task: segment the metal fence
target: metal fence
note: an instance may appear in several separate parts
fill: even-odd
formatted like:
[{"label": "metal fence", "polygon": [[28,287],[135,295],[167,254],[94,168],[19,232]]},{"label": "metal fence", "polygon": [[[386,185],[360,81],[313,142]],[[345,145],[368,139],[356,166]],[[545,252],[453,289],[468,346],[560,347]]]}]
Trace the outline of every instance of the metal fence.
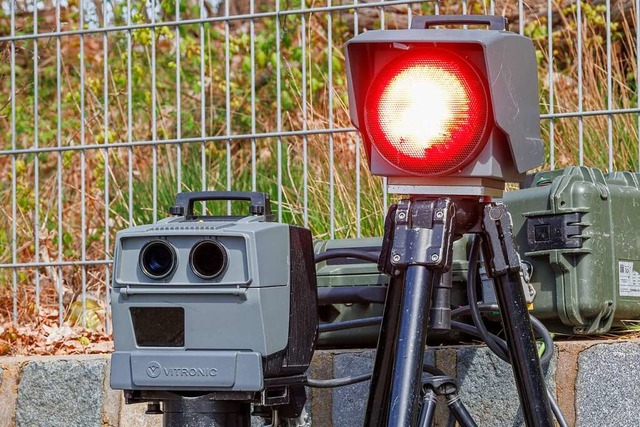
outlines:
[{"label": "metal fence", "polygon": [[599,1],[392,1],[318,1],[112,0],[3,0],[0,17],[0,320],[27,323],[41,315],[109,331],[108,303],[112,246],[116,230],[161,219],[177,191],[226,189],[270,191],[279,220],[309,226],[318,238],[351,237],[380,234],[388,200],[384,182],[367,174],[361,143],[347,116],[342,44],[356,33],[373,28],[406,28],[415,14],[452,13],[503,14],[509,17],[513,30],[532,37],[538,50],[543,131],[548,147],[549,168],[572,164],[593,165],[608,169],[638,169],[638,80],[639,0]]}]

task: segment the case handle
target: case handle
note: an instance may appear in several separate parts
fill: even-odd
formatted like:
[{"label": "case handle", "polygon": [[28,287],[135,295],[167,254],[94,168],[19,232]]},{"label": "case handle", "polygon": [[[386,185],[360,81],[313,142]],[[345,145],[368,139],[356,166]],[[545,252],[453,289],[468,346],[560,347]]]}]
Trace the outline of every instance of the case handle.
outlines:
[{"label": "case handle", "polygon": [[431,16],[417,16],[413,18],[410,29],[426,29],[432,26],[443,25],[488,25],[490,30],[503,31],[508,30],[508,22],[506,18],[501,16],[485,15],[435,15]]},{"label": "case handle", "polygon": [[170,215],[192,217],[193,215],[193,206],[196,201],[228,201],[237,200],[250,202],[249,214],[254,216],[271,214],[269,194],[258,192],[220,191],[205,191],[201,192],[182,192],[177,194],[174,205],[169,208]]}]

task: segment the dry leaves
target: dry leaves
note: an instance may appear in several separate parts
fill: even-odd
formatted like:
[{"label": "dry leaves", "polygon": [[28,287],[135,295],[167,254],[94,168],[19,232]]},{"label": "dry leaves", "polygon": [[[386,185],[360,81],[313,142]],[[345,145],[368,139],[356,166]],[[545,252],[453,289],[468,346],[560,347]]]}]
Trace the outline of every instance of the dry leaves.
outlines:
[{"label": "dry leaves", "polygon": [[[80,295],[76,295],[77,300],[66,303],[61,316],[59,310],[57,289],[50,286],[42,286],[38,305],[34,286],[22,288],[16,297],[10,287],[0,287],[0,356],[57,355],[91,354],[108,353],[113,351],[112,336],[105,331],[106,303],[88,292],[82,303]],[[13,320],[14,303],[18,321]]]},{"label": "dry leaves", "polygon": [[16,325],[11,322],[0,323],[0,355],[18,356],[27,355],[61,355],[109,353],[113,351],[113,344],[111,336],[105,332],[102,325],[92,330],[87,329],[69,322],[59,325],[58,311],[54,309],[42,309],[27,323]]}]

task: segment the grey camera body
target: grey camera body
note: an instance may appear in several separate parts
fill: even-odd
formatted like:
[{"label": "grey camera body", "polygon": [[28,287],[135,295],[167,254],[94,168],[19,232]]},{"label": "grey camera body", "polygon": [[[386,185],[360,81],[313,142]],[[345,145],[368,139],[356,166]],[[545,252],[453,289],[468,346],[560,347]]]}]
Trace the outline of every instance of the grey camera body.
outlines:
[{"label": "grey camera body", "polygon": [[[112,356],[111,388],[133,390],[256,392],[265,388],[265,379],[304,374],[313,354],[317,330],[317,297],[311,233],[306,229],[268,221],[265,215],[215,218],[184,215],[121,231],[117,234],[115,243],[112,306],[115,351]],[[165,264],[169,273],[164,277],[149,277],[148,270]],[[214,277],[203,278],[194,264],[206,272],[212,264],[218,270]],[[155,259],[144,252],[151,241],[160,249]],[[200,242],[208,242],[209,251],[194,256],[194,249]],[[172,252],[174,262],[170,264],[164,255]]]}]

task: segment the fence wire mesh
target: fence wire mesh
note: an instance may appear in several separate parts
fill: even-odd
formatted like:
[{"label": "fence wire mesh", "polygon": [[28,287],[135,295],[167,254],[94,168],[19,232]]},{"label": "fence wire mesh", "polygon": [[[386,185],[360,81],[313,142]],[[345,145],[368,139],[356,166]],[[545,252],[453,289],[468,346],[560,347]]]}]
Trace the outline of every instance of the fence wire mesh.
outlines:
[{"label": "fence wire mesh", "polygon": [[[153,222],[165,216],[176,192],[204,190],[254,190],[270,192],[279,220],[311,227],[317,238],[356,237],[381,234],[384,213],[389,202],[383,180],[369,176],[361,142],[348,120],[342,43],[362,30],[407,28],[415,14],[498,14],[508,16],[512,30],[531,37],[536,45],[540,79],[540,108],[548,154],[546,169],[574,164],[599,166],[606,170],[639,170],[638,74],[639,0],[550,1],[425,1],[203,0],[1,0],[0,5],[0,203],[0,320],[22,323],[44,312],[61,324],[66,322],[109,331],[108,307],[111,259],[115,232],[129,226]],[[236,206],[206,206],[214,212],[231,212]]]}]

